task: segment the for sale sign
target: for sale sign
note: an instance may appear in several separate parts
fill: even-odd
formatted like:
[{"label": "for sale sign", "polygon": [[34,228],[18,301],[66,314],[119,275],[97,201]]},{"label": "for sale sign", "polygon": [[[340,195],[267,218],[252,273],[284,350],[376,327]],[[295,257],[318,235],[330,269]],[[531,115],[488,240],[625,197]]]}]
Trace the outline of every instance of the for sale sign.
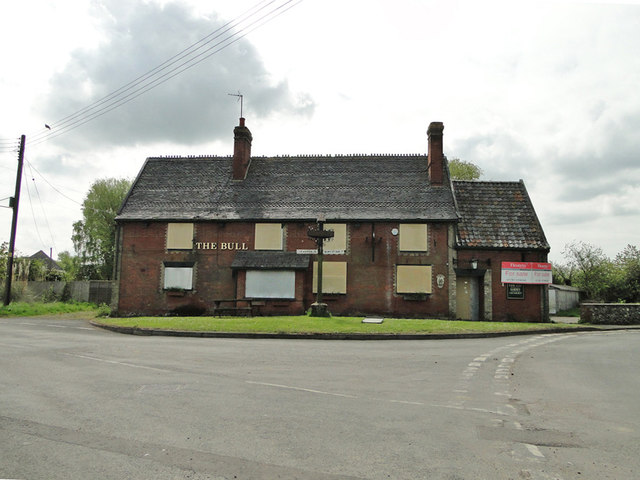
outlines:
[{"label": "for sale sign", "polygon": [[501,283],[506,284],[552,284],[552,267],[550,263],[538,262],[502,262],[501,277]]}]

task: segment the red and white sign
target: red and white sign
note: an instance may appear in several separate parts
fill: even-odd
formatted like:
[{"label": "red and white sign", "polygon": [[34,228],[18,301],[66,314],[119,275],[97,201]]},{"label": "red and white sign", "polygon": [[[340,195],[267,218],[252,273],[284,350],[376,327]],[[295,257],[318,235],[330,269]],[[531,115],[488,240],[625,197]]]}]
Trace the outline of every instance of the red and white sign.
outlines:
[{"label": "red and white sign", "polygon": [[552,267],[550,263],[538,262],[502,262],[501,277],[501,283],[522,284],[552,284]]}]

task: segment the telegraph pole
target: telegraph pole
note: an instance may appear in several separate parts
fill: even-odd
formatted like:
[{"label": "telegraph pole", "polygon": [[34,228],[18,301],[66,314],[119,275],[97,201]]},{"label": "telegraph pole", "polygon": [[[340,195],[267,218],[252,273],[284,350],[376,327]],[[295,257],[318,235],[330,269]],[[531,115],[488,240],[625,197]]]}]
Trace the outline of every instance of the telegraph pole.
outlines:
[{"label": "telegraph pole", "polygon": [[15,196],[10,199],[10,205],[13,209],[13,214],[11,230],[11,234],[9,248],[9,253],[7,265],[7,275],[5,289],[4,305],[8,306],[11,300],[11,292],[14,254],[15,250],[15,240],[17,227],[18,213],[22,175],[25,144],[26,139],[25,135],[22,135],[19,151],[17,176],[16,179]]}]

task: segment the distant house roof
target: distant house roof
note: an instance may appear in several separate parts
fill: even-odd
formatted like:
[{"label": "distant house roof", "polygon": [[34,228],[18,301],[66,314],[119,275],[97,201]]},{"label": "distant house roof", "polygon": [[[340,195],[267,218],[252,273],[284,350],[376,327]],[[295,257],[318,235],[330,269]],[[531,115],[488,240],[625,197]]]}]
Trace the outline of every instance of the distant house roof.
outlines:
[{"label": "distant house roof", "polygon": [[585,290],[579,289],[581,288],[566,285],[552,284],[550,284],[548,288],[558,290],[570,292],[582,292]]},{"label": "distant house roof", "polygon": [[459,248],[484,248],[549,250],[549,246],[523,182],[461,181],[453,181],[453,187],[458,209],[461,219],[457,226],[457,234],[456,243]]},{"label": "distant house roof", "polygon": [[30,259],[41,260],[44,262],[46,267],[50,270],[58,270],[62,271],[64,269],[60,265],[55,262],[51,257],[41,250],[34,254],[29,257]]},{"label": "distant house roof", "polygon": [[428,179],[426,155],[354,155],[346,156],[253,157],[246,178],[240,181],[232,181],[232,157],[148,158],[116,218],[120,221],[143,220],[182,221],[205,220],[265,220],[276,221],[299,220],[314,220],[322,213],[329,220],[401,220],[458,221],[452,193],[446,181],[444,186],[431,186]]}]

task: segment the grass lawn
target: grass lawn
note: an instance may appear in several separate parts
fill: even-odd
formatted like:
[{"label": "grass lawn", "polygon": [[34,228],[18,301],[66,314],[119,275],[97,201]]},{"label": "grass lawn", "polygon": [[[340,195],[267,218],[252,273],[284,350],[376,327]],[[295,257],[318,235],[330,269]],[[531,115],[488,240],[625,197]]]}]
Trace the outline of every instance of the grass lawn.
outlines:
[{"label": "grass lawn", "polygon": [[476,333],[539,330],[558,327],[570,330],[577,326],[564,324],[483,322],[411,319],[385,319],[383,324],[362,324],[363,317],[341,317],[321,318],[305,316],[276,316],[272,317],[144,317],[122,318],[100,318],[97,323],[116,326],[183,331],[199,331],[249,333],[356,333],[405,334],[432,333],[437,334]]}]

